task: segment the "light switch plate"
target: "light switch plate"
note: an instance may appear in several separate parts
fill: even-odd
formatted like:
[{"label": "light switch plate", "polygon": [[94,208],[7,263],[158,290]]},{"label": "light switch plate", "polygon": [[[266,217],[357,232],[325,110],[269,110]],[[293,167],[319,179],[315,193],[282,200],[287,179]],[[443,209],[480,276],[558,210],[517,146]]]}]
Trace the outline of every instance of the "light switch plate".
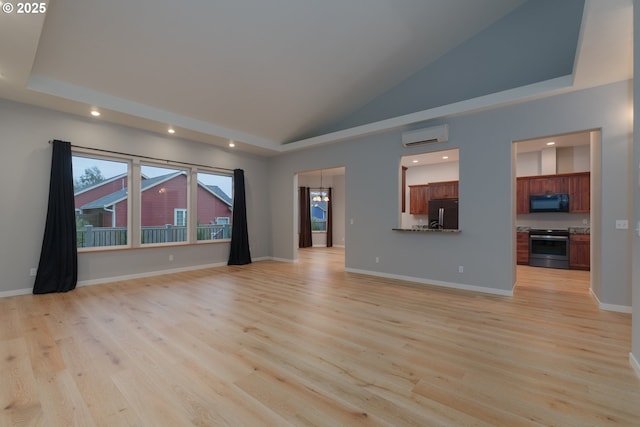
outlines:
[{"label": "light switch plate", "polygon": [[616,220],[616,229],[628,229],[628,220]]}]

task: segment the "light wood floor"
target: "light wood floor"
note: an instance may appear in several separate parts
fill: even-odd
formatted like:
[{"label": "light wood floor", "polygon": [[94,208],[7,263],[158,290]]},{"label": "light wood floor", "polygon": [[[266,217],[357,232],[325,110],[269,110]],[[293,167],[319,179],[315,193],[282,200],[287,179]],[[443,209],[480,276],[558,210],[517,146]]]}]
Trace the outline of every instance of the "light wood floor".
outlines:
[{"label": "light wood floor", "polygon": [[262,262],[82,288],[65,294],[0,298],[0,426],[285,426],[289,425],[346,426],[354,425],[419,426],[640,426],[640,381],[629,366],[630,315],[600,311],[589,295],[587,272],[519,267],[519,284],[513,297],[499,297],[414,284],[344,272],[343,250],[337,249],[301,250],[299,263]]}]

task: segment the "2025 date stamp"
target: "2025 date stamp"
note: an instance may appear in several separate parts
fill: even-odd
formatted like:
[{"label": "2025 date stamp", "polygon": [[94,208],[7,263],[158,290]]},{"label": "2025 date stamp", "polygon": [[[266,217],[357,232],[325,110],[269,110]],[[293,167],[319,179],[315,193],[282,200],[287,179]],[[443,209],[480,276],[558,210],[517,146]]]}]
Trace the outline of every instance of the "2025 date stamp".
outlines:
[{"label": "2025 date stamp", "polygon": [[16,3],[6,2],[0,2],[2,11],[6,14],[42,14],[46,13],[47,7],[47,3],[41,2],[20,2]]}]

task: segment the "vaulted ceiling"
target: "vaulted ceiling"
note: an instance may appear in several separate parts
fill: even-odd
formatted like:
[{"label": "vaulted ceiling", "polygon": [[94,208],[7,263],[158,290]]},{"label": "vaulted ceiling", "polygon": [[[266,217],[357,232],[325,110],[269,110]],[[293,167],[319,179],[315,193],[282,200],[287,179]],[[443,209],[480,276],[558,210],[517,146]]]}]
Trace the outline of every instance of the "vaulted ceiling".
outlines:
[{"label": "vaulted ceiling", "polygon": [[632,0],[241,0],[227,1],[111,0],[107,1],[51,0],[46,3],[46,14],[21,14],[5,9],[18,3],[3,2],[0,27],[0,97],[86,116],[91,108],[100,109],[103,120],[163,133],[173,126],[177,136],[223,146],[235,139],[238,148],[266,155],[336,141],[376,131],[417,123],[450,114],[631,78]]}]

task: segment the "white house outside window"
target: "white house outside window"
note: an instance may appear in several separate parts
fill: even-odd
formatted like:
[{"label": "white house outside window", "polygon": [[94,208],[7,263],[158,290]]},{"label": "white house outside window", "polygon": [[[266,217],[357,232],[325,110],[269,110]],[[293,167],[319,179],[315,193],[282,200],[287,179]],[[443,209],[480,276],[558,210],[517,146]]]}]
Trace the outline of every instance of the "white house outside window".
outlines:
[{"label": "white house outside window", "polygon": [[[311,190],[310,193],[311,202],[310,206],[311,212],[311,217],[312,231],[326,231],[327,221],[327,201],[324,200],[328,197],[327,191]],[[314,198],[319,199],[321,200],[314,200]]]}]

